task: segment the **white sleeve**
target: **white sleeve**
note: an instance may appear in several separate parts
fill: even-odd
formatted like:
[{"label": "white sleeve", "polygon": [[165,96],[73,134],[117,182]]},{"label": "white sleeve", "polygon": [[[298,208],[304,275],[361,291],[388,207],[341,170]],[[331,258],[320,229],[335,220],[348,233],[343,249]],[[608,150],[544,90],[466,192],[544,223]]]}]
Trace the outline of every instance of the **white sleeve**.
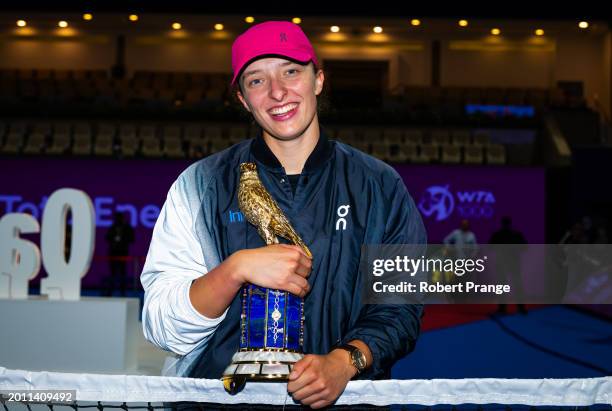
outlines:
[{"label": "white sleeve", "polygon": [[173,352],[179,355],[186,355],[202,344],[206,344],[212,336],[218,325],[225,317],[227,310],[217,318],[208,318],[197,311],[190,302],[189,291],[192,281],[208,272],[200,245],[194,230],[194,214],[197,210],[192,211],[176,180],[169,191],[154,228],[148,252],[141,276],[141,282],[145,291],[142,318],[143,333],[147,340],[164,350]]}]

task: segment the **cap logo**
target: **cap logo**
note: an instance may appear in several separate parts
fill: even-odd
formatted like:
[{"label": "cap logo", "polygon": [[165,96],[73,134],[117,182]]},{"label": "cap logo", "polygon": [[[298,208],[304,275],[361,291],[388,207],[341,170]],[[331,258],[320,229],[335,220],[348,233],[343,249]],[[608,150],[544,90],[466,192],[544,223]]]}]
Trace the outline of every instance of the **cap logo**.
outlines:
[{"label": "cap logo", "polygon": [[281,34],[280,32],[280,41],[283,42],[288,42],[286,33],[282,32]]}]

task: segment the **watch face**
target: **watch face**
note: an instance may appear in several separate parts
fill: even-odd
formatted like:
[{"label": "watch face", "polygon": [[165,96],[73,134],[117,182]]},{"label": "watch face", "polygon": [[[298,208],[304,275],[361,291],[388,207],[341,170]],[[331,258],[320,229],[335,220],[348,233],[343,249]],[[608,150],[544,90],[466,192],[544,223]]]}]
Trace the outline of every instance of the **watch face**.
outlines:
[{"label": "watch face", "polygon": [[360,351],[356,350],[352,352],[352,358],[355,365],[360,371],[364,370],[366,365],[366,360],[365,355]]}]

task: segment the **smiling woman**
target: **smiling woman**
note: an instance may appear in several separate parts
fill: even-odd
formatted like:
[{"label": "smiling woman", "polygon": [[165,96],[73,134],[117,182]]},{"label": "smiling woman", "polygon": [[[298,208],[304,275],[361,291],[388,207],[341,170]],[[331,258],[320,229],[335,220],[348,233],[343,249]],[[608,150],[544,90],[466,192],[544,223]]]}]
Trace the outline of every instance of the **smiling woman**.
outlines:
[{"label": "smiling woman", "polygon": [[[156,225],[141,281],[146,285],[143,323],[147,338],[184,356],[176,366],[177,374],[193,378],[224,378],[224,387],[231,393],[248,379],[271,376],[288,380],[287,389],[294,400],[316,409],[335,402],[350,379],[389,379],[392,364],[415,348],[423,305],[384,306],[363,304],[360,292],[337,292],[357,288],[361,246],[366,243],[425,244],[426,235],[421,217],[398,173],[389,165],[347,145],[329,138],[319,124],[318,106],[326,79],[312,46],[299,25],[285,21],[269,21],[251,27],[234,41],[232,48],[233,85],[236,98],[261,129],[257,135],[198,161],[181,175],[171,190]],[[255,164],[258,184],[251,186],[254,204],[264,207],[256,198],[265,188],[312,253],[305,254],[297,245],[270,243],[255,225],[245,221],[229,226],[218,218],[229,210],[243,209],[237,196],[242,178],[241,163]],[[277,334],[293,335],[290,330],[304,330],[296,335],[301,359],[264,342],[264,351],[258,350],[258,341],[276,341]],[[274,309],[244,312],[260,305],[252,305],[244,284],[265,288]],[[257,313],[265,313],[265,331],[243,334],[243,318],[263,324]],[[298,310],[281,311],[291,295],[303,297]],[[200,242],[202,253],[186,256],[180,253],[186,245]],[[165,278],[172,278],[177,286],[168,287]],[[273,225],[272,212],[264,222]],[[197,215],[180,215],[192,209]],[[298,326],[285,329],[280,323]],[[268,337],[270,323],[275,331]],[[184,262],[195,263],[189,269]]]},{"label": "smiling woman", "polygon": [[[232,100],[243,116],[254,125],[262,126],[245,98],[248,94],[252,96],[265,90],[270,80],[268,70],[276,71],[277,78],[293,84],[306,80],[315,79],[319,76],[325,77],[325,72],[311,61],[305,63],[278,55],[261,56],[248,66],[249,70],[245,70],[246,66],[238,76],[236,81],[232,83],[230,91]],[[292,101],[287,104],[280,104],[272,105],[268,110],[272,120],[282,122],[290,119],[300,110],[300,102]],[[318,119],[329,111],[328,82],[324,81],[319,94],[315,95],[315,109]],[[264,69],[257,69],[257,66],[264,66]]]}]

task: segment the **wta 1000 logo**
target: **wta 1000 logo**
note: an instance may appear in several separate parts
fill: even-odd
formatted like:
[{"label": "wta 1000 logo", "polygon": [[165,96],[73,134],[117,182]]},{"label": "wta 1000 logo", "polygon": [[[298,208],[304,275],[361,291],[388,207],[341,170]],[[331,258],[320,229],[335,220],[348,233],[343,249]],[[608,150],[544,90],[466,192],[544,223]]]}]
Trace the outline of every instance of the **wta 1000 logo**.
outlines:
[{"label": "wta 1000 logo", "polygon": [[493,192],[485,190],[459,190],[452,192],[449,185],[436,185],[428,187],[422,195],[418,203],[418,206],[423,215],[429,218],[433,218],[437,221],[443,221],[449,218],[453,213],[457,213],[460,218],[478,219],[483,218],[489,219],[493,217],[496,200]]}]

